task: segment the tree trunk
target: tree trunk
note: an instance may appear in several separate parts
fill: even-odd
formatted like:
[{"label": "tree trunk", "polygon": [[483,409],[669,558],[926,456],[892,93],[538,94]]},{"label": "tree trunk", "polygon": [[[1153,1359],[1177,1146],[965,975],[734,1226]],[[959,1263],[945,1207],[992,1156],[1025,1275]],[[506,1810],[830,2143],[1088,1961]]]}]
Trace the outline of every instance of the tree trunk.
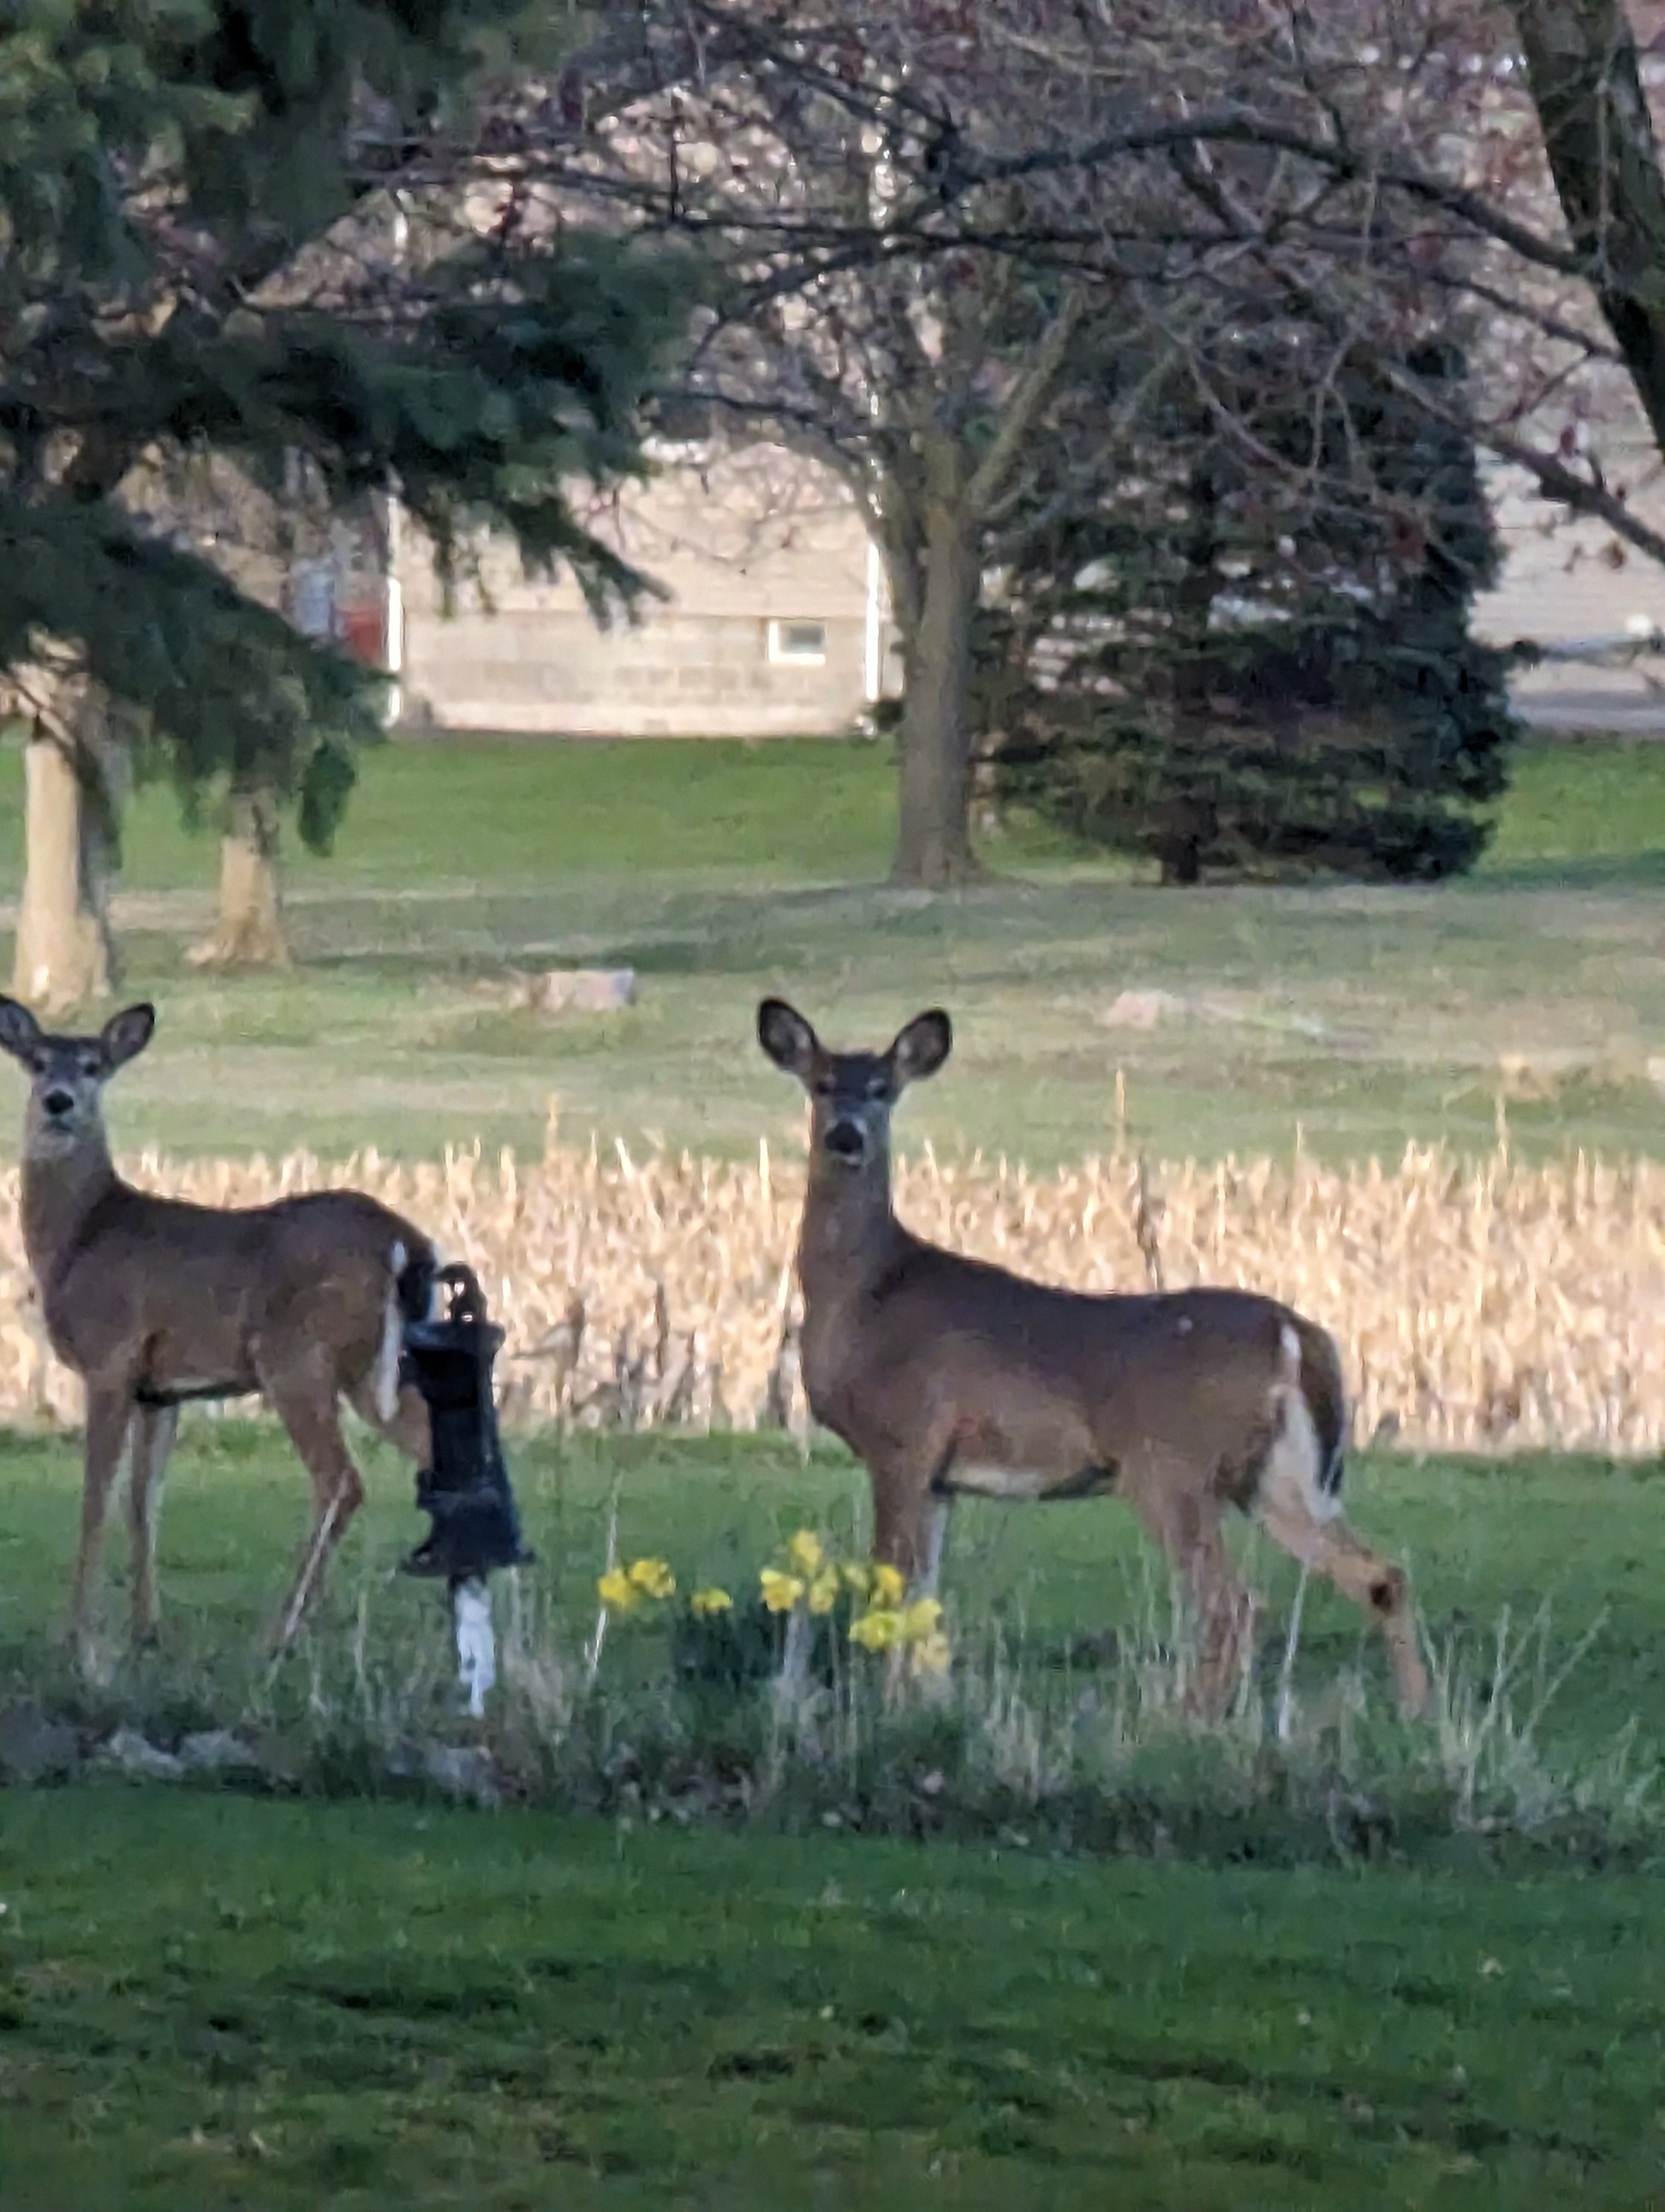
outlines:
[{"label": "tree trunk", "polygon": [[78,728],[81,742],[76,764],[79,789],[80,896],[96,939],[101,981],[95,994],[100,996],[120,988],[123,965],[110,919],[110,901],[121,857],[121,808],[129,787],[132,758],[124,733],[128,726],[125,714],[114,711],[109,700],[100,697],[84,712]]},{"label": "tree trunk", "polygon": [[917,627],[907,641],[905,708],[902,729],[898,844],[891,878],[896,884],[936,888],[976,878],[981,873],[969,839],[970,765],[969,702],[974,623],[981,590],[981,528],[968,501],[936,495],[930,501],[926,532],[924,590]]},{"label": "tree trunk", "polygon": [[1574,246],[1590,257],[1592,284],[1662,451],[1665,446],[1665,180],[1632,23],[1621,0],[1510,0],[1549,165]]},{"label": "tree trunk", "polygon": [[286,968],[292,964],[283,916],[279,861],[278,808],[270,792],[258,789],[234,790],[229,796],[227,830],[222,838],[216,926],[210,937],[191,949],[186,957],[191,964]]},{"label": "tree trunk", "polygon": [[38,732],[24,749],[26,863],[15,941],[13,988],[15,995],[48,1015],[62,1014],[84,1001],[110,995],[114,963],[106,915],[108,851],[67,744]]}]

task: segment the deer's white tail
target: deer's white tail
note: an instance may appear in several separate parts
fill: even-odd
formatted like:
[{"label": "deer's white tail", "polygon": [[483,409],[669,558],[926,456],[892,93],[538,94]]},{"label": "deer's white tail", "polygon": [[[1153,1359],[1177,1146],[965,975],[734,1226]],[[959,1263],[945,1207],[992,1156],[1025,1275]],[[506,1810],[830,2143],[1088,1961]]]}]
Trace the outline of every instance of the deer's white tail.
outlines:
[{"label": "deer's white tail", "polygon": [[1276,1435],[1261,1477],[1262,1486],[1294,1491],[1313,1522],[1334,1520],[1341,1511],[1339,1487],[1339,1449],[1328,1451],[1320,1436],[1303,1382],[1301,1342],[1294,1328],[1285,1324],[1279,1333],[1279,1371],[1272,1389]]},{"label": "deer's white tail", "polygon": [[376,1409],[383,1421],[392,1421],[398,1409],[403,1322],[398,1285],[409,1256],[402,1242],[395,1242],[389,1256],[389,1274],[381,1338],[372,1373],[372,1386]]}]

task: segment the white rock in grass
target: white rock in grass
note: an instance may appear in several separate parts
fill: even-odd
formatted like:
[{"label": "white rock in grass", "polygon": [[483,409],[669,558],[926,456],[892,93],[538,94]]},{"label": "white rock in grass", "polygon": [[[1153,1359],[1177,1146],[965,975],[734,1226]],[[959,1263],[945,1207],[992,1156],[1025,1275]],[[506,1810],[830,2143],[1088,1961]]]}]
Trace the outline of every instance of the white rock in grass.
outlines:
[{"label": "white rock in grass", "polygon": [[250,1772],[261,1771],[261,1761],[254,1751],[229,1730],[218,1729],[185,1735],[179,1743],[178,1757],[184,1768],[195,1772]]},{"label": "white rock in grass", "polygon": [[549,970],[536,979],[532,1004],[541,1012],[605,1012],[623,1010],[634,1004],[637,994],[635,972],[629,968],[614,970]]},{"label": "white rock in grass", "polygon": [[483,978],[473,985],[473,995],[507,1010],[527,1010],[553,1014],[617,1012],[633,1005],[636,997],[636,977],[634,969],[554,969],[536,973],[512,968],[496,976]]},{"label": "white rock in grass", "polygon": [[116,1731],[100,1748],[100,1760],[134,1778],[149,1780],[178,1780],[186,1772],[181,1759],[152,1744],[139,1731],[125,1727]]},{"label": "white rock in grass", "polygon": [[1158,988],[1145,991],[1123,990],[1098,1018],[1103,1026],[1145,1030],[1154,1029],[1161,1019],[1184,1012],[1184,1002],[1176,995]]},{"label": "white rock in grass", "polygon": [[428,1779],[447,1793],[482,1807],[495,1807],[501,1802],[495,1766],[489,1753],[481,1747],[435,1747],[428,1751],[423,1767]]},{"label": "white rock in grass", "polygon": [[389,1761],[388,1772],[402,1779],[424,1779],[447,1796],[485,1808],[495,1808],[501,1802],[495,1765],[489,1751],[481,1746],[405,1746],[395,1751]]},{"label": "white rock in grass", "polygon": [[27,1704],[0,1710],[0,1782],[27,1785],[66,1775],[77,1765],[81,1743],[76,1730],[67,1723],[51,1720],[38,1706]]}]

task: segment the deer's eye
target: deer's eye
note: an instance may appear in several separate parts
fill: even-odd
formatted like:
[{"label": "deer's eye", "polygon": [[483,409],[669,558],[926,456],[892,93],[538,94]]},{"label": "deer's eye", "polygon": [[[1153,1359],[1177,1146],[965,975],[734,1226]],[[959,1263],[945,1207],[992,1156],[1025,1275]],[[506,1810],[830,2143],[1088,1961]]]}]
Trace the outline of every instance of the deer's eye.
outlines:
[{"label": "deer's eye", "polygon": [[100,1072],[100,1062],[94,1058],[88,1056],[82,1058],[80,1063],[80,1069],[82,1075],[89,1079],[95,1079]]},{"label": "deer's eye", "polygon": [[881,1101],[887,1096],[888,1085],[883,1077],[871,1079],[866,1086],[866,1097],[872,1101]]},{"label": "deer's eye", "polygon": [[829,1098],[834,1095],[836,1088],[836,1079],[829,1075],[816,1078],[813,1086],[816,1096]]}]

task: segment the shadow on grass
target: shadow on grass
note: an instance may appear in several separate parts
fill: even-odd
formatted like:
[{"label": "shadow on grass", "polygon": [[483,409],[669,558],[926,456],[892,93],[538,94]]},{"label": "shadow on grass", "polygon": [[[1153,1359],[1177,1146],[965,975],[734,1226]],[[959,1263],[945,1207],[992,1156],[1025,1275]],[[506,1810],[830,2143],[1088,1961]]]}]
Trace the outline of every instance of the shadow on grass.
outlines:
[{"label": "shadow on grass", "polygon": [[1476,881],[1484,888],[1506,891],[1549,891],[1622,893],[1632,890],[1653,894],[1665,889],[1665,848],[1641,851],[1560,858],[1553,856],[1503,862],[1489,868]]}]

